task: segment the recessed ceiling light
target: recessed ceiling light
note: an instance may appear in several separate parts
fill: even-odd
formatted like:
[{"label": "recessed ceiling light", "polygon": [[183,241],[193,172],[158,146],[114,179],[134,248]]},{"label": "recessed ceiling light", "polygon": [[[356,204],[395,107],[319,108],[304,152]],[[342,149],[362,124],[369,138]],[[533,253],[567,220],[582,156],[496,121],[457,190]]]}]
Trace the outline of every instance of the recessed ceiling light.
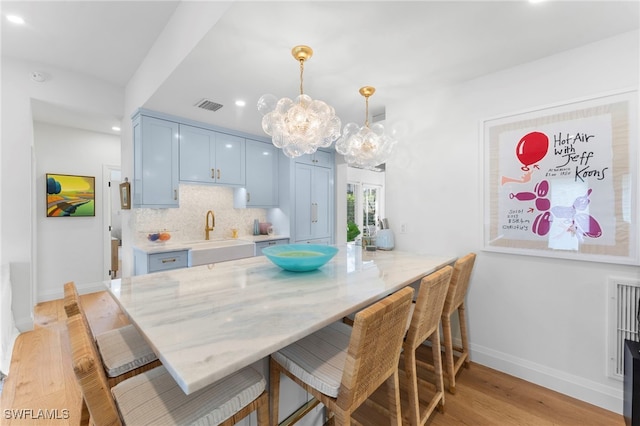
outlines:
[{"label": "recessed ceiling light", "polygon": [[244,107],[246,104],[247,103],[243,100],[237,100],[235,103],[236,106],[240,107]]},{"label": "recessed ceiling light", "polygon": [[6,17],[8,21],[9,21],[15,24],[24,24],[25,22],[23,18],[17,15],[7,15]]},{"label": "recessed ceiling light", "polygon": [[117,126],[113,126],[112,129],[114,131],[120,131],[121,129],[121,128]]}]

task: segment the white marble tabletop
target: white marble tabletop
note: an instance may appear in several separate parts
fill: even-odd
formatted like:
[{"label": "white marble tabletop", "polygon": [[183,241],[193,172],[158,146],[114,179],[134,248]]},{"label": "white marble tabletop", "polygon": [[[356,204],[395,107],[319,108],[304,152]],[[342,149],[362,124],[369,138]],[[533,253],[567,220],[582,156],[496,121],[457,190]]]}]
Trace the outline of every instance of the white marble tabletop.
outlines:
[{"label": "white marble tabletop", "polygon": [[255,362],[352,312],[357,311],[455,260],[453,256],[421,255],[398,251],[363,252],[361,246],[345,245],[331,261],[316,271],[300,273],[284,271],[263,256],[119,279],[105,282],[111,294],[152,346],[162,362],[185,392],[190,394],[237,370]]}]

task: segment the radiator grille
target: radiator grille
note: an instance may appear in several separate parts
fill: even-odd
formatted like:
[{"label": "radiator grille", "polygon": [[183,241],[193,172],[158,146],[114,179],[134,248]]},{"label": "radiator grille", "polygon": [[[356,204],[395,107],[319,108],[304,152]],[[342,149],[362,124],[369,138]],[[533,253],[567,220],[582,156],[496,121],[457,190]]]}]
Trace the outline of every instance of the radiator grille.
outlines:
[{"label": "radiator grille", "polygon": [[617,279],[610,279],[610,300],[609,329],[611,333],[609,341],[609,376],[622,380],[624,372],[624,343],[625,339],[639,341],[638,310],[638,305],[640,298],[640,281],[633,281]]}]

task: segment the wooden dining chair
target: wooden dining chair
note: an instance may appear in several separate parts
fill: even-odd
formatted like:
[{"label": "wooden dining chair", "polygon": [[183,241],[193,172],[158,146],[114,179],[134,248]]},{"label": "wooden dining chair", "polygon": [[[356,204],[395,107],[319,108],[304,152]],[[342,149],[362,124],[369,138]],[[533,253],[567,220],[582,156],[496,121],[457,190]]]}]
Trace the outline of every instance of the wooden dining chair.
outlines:
[{"label": "wooden dining chair", "polygon": [[[443,413],[445,402],[441,354],[440,331],[440,322],[453,268],[450,266],[446,266],[422,279],[410,324],[403,346],[404,369],[406,374],[408,395],[408,409],[410,424],[414,426],[424,425],[434,410],[438,407]],[[421,409],[419,389],[423,387],[425,382],[418,378],[418,366],[425,367],[427,362],[417,358],[417,351],[427,339],[431,344],[435,385],[435,391],[427,403],[425,408]]]},{"label": "wooden dining chair", "polygon": [[108,384],[96,346],[80,315],[75,315],[66,319],[71,347],[73,370],[83,395],[83,412],[88,412],[90,419],[82,424],[91,424],[103,426],[120,425],[173,425],[202,424],[231,426],[254,411],[257,411],[258,426],[269,426],[268,397],[265,378],[252,368],[248,367],[234,373],[217,382],[189,395],[185,394],[163,366],[158,367],[122,381],[112,388]]},{"label": "wooden dining chair", "polygon": [[[443,334],[445,354],[445,373],[448,379],[448,389],[451,394],[455,394],[456,390],[455,385],[455,377],[462,365],[468,368],[469,364],[469,348],[465,310],[465,297],[468,290],[469,283],[476,257],[476,253],[470,253],[455,262],[441,318]],[[458,313],[461,341],[461,346],[454,347],[452,338],[451,319],[451,315],[457,311]],[[458,355],[457,360],[454,356],[455,351]]]},{"label": "wooden dining chair", "polygon": [[332,422],[339,426],[351,424],[351,415],[383,382],[388,384],[389,424],[401,426],[401,412],[399,394],[398,362],[408,314],[414,290],[408,286],[357,313],[353,328],[339,321],[302,339],[271,355],[270,360],[270,412],[272,425],[278,425],[279,391],[281,373],[290,378],[324,405],[328,413],[333,415]]},{"label": "wooden dining chair", "polygon": [[[97,334],[94,338],[96,342],[102,364],[108,378],[110,388],[128,378],[161,365],[155,353],[143,337],[133,325],[129,325]],[[68,318],[79,315],[90,333],[91,329],[74,282],[64,283],[64,308]]]},{"label": "wooden dining chair", "polygon": [[[403,345],[400,364],[400,382],[403,417],[403,424],[414,426],[424,425],[437,407],[440,412],[444,412],[445,397],[444,393],[440,335],[440,320],[453,268],[448,265],[422,278],[418,288],[418,293],[410,319],[408,330]],[[358,423],[369,425],[376,420],[376,424],[383,424],[375,419],[378,413],[386,411],[384,407],[386,396],[383,388],[379,388],[353,416]],[[431,353],[430,363],[425,355],[429,349]],[[426,340],[430,340],[430,346],[422,345]],[[424,371],[430,371],[429,375],[418,373]]]}]

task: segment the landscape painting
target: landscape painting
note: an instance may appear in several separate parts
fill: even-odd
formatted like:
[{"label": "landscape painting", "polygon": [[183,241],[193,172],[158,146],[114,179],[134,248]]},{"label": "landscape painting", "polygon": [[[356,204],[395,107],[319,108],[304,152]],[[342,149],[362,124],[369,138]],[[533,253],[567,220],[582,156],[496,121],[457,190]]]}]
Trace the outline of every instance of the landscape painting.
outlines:
[{"label": "landscape painting", "polygon": [[59,174],[46,174],[47,206],[47,217],[78,217],[95,216],[95,178],[88,176],[67,175]]}]

